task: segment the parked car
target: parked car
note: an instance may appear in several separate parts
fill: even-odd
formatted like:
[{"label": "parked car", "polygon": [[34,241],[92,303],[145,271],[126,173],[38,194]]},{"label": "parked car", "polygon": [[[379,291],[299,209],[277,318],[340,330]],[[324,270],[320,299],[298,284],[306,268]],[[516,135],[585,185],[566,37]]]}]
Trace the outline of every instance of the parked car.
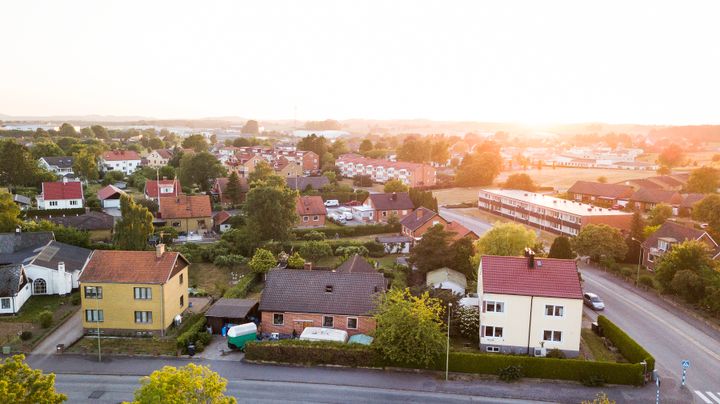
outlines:
[{"label": "parked car", "polygon": [[330,200],[325,201],[324,204],[327,207],[335,207],[340,206],[339,200],[330,199]]},{"label": "parked car", "polygon": [[618,204],[616,204],[612,206],[612,209],[615,210],[622,210],[623,208],[623,206]]},{"label": "parked car", "polygon": [[338,210],[338,214],[342,215],[346,220],[352,220],[353,218],[353,216],[352,211],[348,208],[339,208]]},{"label": "parked car", "polygon": [[584,293],[583,298],[584,304],[594,310],[599,311],[604,310],[605,306],[603,301],[599,296],[593,293]]}]

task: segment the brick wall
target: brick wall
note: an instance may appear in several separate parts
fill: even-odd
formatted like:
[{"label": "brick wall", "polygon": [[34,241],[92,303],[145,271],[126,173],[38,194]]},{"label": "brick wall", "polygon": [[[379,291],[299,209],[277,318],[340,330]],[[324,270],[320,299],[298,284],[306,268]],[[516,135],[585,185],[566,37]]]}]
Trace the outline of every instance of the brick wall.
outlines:
[{"label": "brick wall", "polygon": [[[284,320],[283,325],[273,325],[273,315],[277,312],[262,312],[261,317],[261,332],[266,333],[278,332],[276,333],[291,335],[294,329],[299,336],[305,327],[322,327],[324,314],[283,312]],[[346,330],[350,336],[357,334],[367,334],[375,329],[375,321],[372,317],[366,316],[331,315],[334,319],[334,329]],[[354,317],[358,319],[358,329],[347,329],[347,317]]]}]

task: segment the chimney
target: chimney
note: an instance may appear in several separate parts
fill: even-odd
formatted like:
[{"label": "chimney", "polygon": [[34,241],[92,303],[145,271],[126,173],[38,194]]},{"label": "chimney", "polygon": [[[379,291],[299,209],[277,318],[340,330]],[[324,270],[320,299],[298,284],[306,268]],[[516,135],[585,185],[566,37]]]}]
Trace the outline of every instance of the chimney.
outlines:
[{"label": "chimney", "polygon": [[65,176],[63,176],[62,179],[63,184],[66,184],[68,182],[68,178]]},{"label": "chimney", "polygon": [[65,263],[61,261],[61,262],[58,263],[58,272],[60,276],[64,276],[65,272]]},{"label": "chimney", "polygon": [[526,248],[525,255],[527,258],[527,265],[529,269],[533,269],[535,266],[534,255],[536,254],[530,248]]},{"label": "chimney", "polygon": [[312,262],[305,262],[304,265],[304,269],[309,271],[312,270]]},{"label": "chimney", "polygon": [[158,259],[162,257],[165,251],[165,244],[161,243],[158,243],[156,246],[156,258],[158,258]]}]

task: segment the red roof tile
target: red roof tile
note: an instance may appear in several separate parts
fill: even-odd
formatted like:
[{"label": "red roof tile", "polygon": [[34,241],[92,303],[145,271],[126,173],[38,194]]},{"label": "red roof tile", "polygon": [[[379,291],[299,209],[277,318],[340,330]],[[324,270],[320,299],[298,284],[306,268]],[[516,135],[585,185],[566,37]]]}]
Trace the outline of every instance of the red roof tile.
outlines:
[{"label": "red roof tile", "polygon": [[108,161],[136,160],[140,160],[140,157],[137,152],[130,150],[116,150],[112,151],[107,151],[102,154],[102,159]]},{"label": "red roof tile", "polygon": [[321,196],[299,196],[296,201],[296,210],[298,215],[326,215],[326,208]]},{"label": "red roof tile", "polygon": [[213,224],[218,225],[222,224],[228,220],[231,216],[227,211],[221,211],[217,213],[216,213],[213,218]]},{"label": "red roof tile", "polygon": [[155,251],[128,251],[106,250],[95,250],[92,255],[87,265],[79,278],[80,282],[157,284],[163,284],[176,273],[190,264],[177,252],[166,252],[158,259]]},{"label": "red roof tile", "polygon": [[151,198],[157,198],[160,186],[169,186],[175,184],[173,192],[166,192],[161,194],[160,196],[174,196],[176,189],[178,194],[182,194],[179,185],[176,180],[147,180],[145,184],[145,195]]},{"label": "red roof tile", "polygon": [[107,199],[112,196],[117,194],[122,195],[126,193],[113,185],[109,185],[97,191],[97,198],[102,201],[103,200]]},{"label": "red roof tile", "polygon": [[196,218],[211,217],[212,213],[210,197],[207,195],[178,195],[177,197],[173,196],[163,197],[159,197],[159,217],[166,219],[189,218]]},{"label": "red roof tile", "polygon": [[576,299],[582,299],[582,290],[575,260],[543,258],[536,257],[534,268],[528,268],[528,258],[524,257],[490,256],[482,256],[481,263],[483,291],[487,293],[565,298]]},{"label": "red roof tile", "polygon": [[76,181],[64,182],[57,181],[59,182],[42,182],[42,194],[44,200],[60,200],[83,199],[83,193],[82,184]]}]

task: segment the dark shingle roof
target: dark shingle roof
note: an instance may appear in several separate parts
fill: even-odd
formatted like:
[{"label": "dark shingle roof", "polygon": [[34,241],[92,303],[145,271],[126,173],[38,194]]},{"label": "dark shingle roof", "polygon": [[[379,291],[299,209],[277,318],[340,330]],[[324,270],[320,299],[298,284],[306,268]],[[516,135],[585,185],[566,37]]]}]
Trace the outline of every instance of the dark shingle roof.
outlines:
[{"label": "dark shingle roof", "polygon": [[437,215],[437,213],[429,209],[424,207],[419,207],[413,214],[405,215],[400,222],[401,225],[413,231],[417,229]]},{"label": "dark shingle roof", "polygon": [[[266,284],[260,303],[260,311],[267,311],[332,314],[355,315],[365,315],[370,313],[375,306],[374,295],[383,292],[386,284],[383,275],[379,273],[361,273],[307,270],[274,269],[267,273]],[[325,292],[330,286],[333,292]]]},{"label": "dark shingle roof", "polygon": [[705,196],[704,194],[696,193],[691,193],[687,194],[683,194],[682,197],[683,198],[680,207],[685,208],[692,208],[694,204],[702,200]]},{"label": "dark shingle roof", "polygon": [[64,169],[68,168],[72,168],[73,162],[73,157],[69,156],[59,156],[55,157],[40,157],[46,161],[49,165]]},{"label": "dark shingle roof", "polygon": [[320,176],[318,177],[287,177],[286,180],[287,185],[290,189],[302,191],[306,189],[309,185],[313,190],[318,190],[329,184],[328,178],[324,176]]},{"label": "dark shingle roof", "polygon": [[528,267],[528,258],[522,257],[496,256],[482,256],[481,261],[483,292],[490,293],[529,296],[535,296],[582,299],[582,291],[575,261],[566,259],[540,258],[535,258],[535,264],[533,269]]},{"label": "dark shingle roof", "polygon": [[52,232],[24,232],[22,233],[0,233],[0,264],[12,264],[21,263],[36,254],[38,249],[46,245],[55,238]]},{"label": "dark shingle roof", "polygon": [[370,194],[369,197],[373,204],[376,210],[401,210],[414,209],[413,203],[409,196],[409,194],[405,192],[401,192],[397,193],[386,193]]},{"label": "dark shingle roof", "polygon": [[91,211],[84,214],[72,216],[56,217],[49,218],[48,220],[54,223],[63,225],[63,226],[76,228],[82,230],[112,230],[114,226],[114,220],[113,216],[100,212]]},{"label": "dark shingle roof", "polygon": [[640,188],[632,195],[631,200],[635,201],[651,203],[666,203],[672,205],[676,205],[682,202],[682,197],[678,192],[669,190],[656,189]]},{"label": "dark shingle roof", "polygon": [[91,250],[58,242],[52,241],[41,250],[31,263],[38,266],[53,269],[57,269],[59,263],[62,262],[65,264],[65,271],[70,272],[82,270],[92,252]]},{"label": "dark shingle roof", "polygon": [[363,257],[358,254],[355,254],[351,257],[350,257],[337,268],[337,272],[360,273],[378,273]]},{"label": "dark shingle roof", "polygon": [[[680,243],[689,240],[696,240],[706,233],[704,230],[695,229],[672,221],[666,221],[653,233],[642,243],[643,248],[647,249],[657,246],[659,238],[672,238],[676,240]],[[707,235],[712,239],[709,234]]]},{"label": "dark shingle roof", "polygon": [[14,265],[8,265],[0,266],[0,297],[10,297],[17,294],[21,285],[21,281],[23,280],[23,267],[19,264]]},{"label": "dark shingle roof", "polygon": [[629,198],[633,192],[633,188],[627,185],[610,184],[587,181],[576,181],[568,190],[569,193],[574,193],[616,199]]},{"label": "dark shingle roof", "polygon": [[257,300],[249,299],[221,298],[205,313],[205,317],[234,318],[245,318],[253,308],[258,304]]}]

